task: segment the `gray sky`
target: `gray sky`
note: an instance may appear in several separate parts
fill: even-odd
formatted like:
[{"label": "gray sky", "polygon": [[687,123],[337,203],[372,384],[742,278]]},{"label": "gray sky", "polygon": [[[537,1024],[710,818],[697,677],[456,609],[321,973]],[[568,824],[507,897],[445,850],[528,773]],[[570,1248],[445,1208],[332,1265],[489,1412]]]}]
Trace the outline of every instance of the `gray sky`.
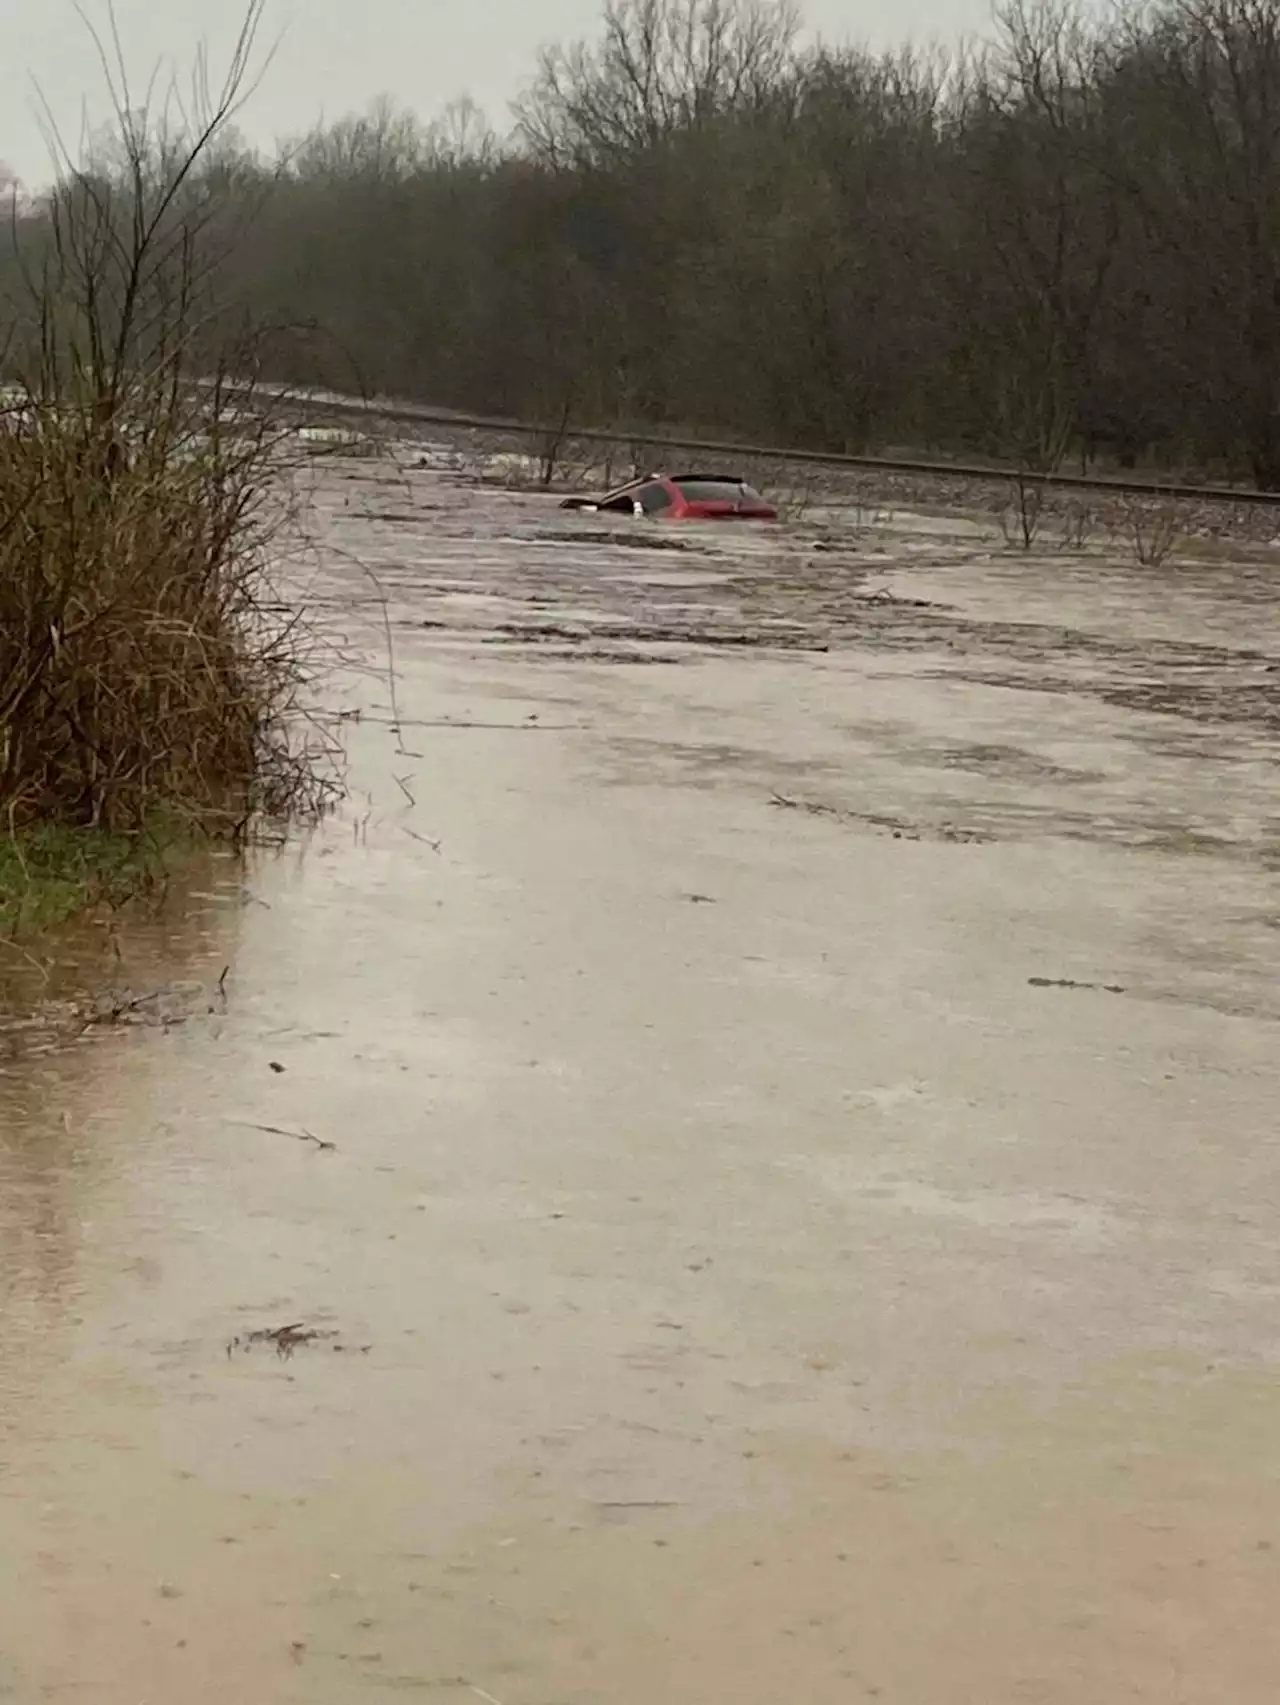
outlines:
[{"label": "gray sky", "polygon": [[[526,81],[540,43],[592,34],[603,0],[268,0],[268,40],[284,32],[278,53],[241,122],[253,142],[266,143],[307,129],[320,116],[337,117],[384,93],[428,117],[461,92],[470,92],[500,130],[505,124],[507,102]],[[86,106],[91,123],[105,117],[101,75],[90,40],[71,0],[0,0],[0,157],[33,187],[49,176],[49,155],[35,110],[37,83],[73,151]],[[215,67],[222,67],[242,11],[239,0],[115,0],[126,64],[141,85],[160,58],[187,70],[195,45],[207,39]],[[982,30],[989,16],[989,0],[899,0],[891,7],[874,0],[803,0],[810,29],[830,39],[860,38],[881,46],[907,38],[949,38]],[[106,0],[81,0],[94,22],[106,21]]]}]

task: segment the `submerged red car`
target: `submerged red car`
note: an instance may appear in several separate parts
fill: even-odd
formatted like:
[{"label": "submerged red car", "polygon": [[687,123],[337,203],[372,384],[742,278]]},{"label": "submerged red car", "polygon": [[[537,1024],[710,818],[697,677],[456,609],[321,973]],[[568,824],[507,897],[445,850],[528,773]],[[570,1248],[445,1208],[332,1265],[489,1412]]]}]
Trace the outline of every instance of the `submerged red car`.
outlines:
[{"label": "submerged red car", "polygon": [[634,480],[600,497],[574,496],[565,499],[561,505],[564,509],[626,513],[670,520],[735,520],[776,521],[778,511],[756,490],[739,476],[720,474],[655,474]]}]

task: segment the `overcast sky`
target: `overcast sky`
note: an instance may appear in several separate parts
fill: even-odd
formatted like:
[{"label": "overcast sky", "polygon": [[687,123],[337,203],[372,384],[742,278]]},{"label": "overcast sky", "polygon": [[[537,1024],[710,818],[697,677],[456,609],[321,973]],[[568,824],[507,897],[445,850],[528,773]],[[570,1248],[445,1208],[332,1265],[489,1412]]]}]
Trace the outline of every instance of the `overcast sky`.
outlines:
[{"label": "overcast sky", "polygon": [[[382,92],[428,116],[462,92],[470,92],[499,129],[505,126],[506,104],[527,79],[540,43],[592,35],[603,0],[267,0],[269,39],[283,35],[277,55],[241,123],[255,143],[305,131],[320,115],[331,117],[362,107]],[[91,42],[71,0],[0,0],[0,158],[32,186],[47,178],[49,156],[35,109],[37,84],[70,144],[79,137],[86,102],[91,123],[103,118],[102,81]],[[239,0],[116,0],[116,12],[129,71],[143,82],[159,58],[188,68],[195,44],[207,39],[216,66],[222,66],[242,10]],[[832,39],[863,39],[882,46],[908,37],[948,39],[986,27],[988,0],[809,0],[804,7],[811,31]],[[99,24],[106,18],[106,0],[82,0],[83,9]]]}]

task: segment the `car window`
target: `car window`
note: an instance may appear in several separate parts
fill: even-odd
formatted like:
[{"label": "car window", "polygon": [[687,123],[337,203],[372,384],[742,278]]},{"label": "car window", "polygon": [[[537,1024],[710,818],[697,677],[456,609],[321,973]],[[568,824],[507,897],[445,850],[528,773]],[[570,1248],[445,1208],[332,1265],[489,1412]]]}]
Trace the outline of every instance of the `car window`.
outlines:
[{"label": "car window", "polygon": [[644,512],[649,515],[660,513],[671,506],[673,501],[665,486],[659,483],[651,483],[641,488],[638,497]]},{"label": "car window", "polygon": [[683,497],[691,503],[717,502],[722,503],[760,505],[765,501],[754,488],[742,482],[710,478],[681,478],[675,482]]}]

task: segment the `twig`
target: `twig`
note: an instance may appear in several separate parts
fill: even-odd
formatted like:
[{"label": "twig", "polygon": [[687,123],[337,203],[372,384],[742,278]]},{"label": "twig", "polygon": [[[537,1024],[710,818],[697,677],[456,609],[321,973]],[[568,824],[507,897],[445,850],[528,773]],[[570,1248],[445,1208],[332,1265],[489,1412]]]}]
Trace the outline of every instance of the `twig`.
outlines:
[{"label": "twig", "polygon": [[337,1147],[336,1143],[322,1140],[304,1128],[299,1132],[271,1125],[241,1120],[228,1121],[241,1128],[252,1130],[265,1134],[279,1135],[299,1142],[314,1144],[318,1151],[336,1152]]},{"label": "twig", "polygon": [[469,1690],[477,1697],[486,1703],[486,1705],[502,1705],[501,1701],[497,1700],[494,1696],[483,1689],[473,1684],[468,1684]]},{"label": "twig", "polygon": [[[432,728],[466,730],[527,731],[576,731],[586,726],[582,722],[561,724],[526,721],[518,723],[451,718],[423,719],[406,718],[394,725],[389,719],[366,715],[363,720],[385,726],[396,728]],[[415,757],[421,754],[407,754]]]},{"label": "twig", "polygon": [[1127,992],[1124,986],[1114,984],[1089,981],[1083,981],[1067,978],[1051,978],[1040,976],[1032,976],[1027,979],[1028,985],[1039,988],[1059,988],[1105,992],[1116,994],[1123,994]]},{"label": "twig", "polygon": [[402,825],[406,834],[417,841],[428,846],[434,852],[439,855],[441,851],[442,841],[438,839],[432,839],[417,832],[406,825]]},{"label": "twig", "polygon": [[36,971],[44,985],[48,985],[51,979],[50,963],[39,960],[18,941],[0,937],[0,946],[14,952],[32,968]]},{"label": "twig", "polygon": [[[794,798],[774,791],[771,795],[771,803],[775,806],[802,811],[815,816],[832,817],[856,817],[860,814],[842,811],[838,808],[824,803]],[[890,820],[867,816],[863,819],[882,827],[893,827],[897,826]]]},{"label": "twig", "polygon": [[391,719],[389,726],[396,736],[398,754],[409,755],[405,750],[400,729],[400,721],[394,639],[389,610],[389,597],[379,576],[363,559],[351,553],[344,553],[370,581],[375,590],[377,603],[380,608],[385,635],[387,663],[386,678]]},{"label": "twig", "polygon": [[416,807],[416,799],[408,787],[406,779],[396,775],[394,779],[408,801],[411,807]]},{"label": "twig", "polygon": [[677,1500],[665,1499],[641,1499],[639,1500],[611,1500],[595,1501],[595,1507],[602,1510],[663,1509],[679,1507]]},{"label": "twig", "polygon": [[162,987],[113,1005],[107,1010],[86,1015],[86,1025],[104,1025],[117,1022],[128,1014],[136,1012],[165,992]]}]

